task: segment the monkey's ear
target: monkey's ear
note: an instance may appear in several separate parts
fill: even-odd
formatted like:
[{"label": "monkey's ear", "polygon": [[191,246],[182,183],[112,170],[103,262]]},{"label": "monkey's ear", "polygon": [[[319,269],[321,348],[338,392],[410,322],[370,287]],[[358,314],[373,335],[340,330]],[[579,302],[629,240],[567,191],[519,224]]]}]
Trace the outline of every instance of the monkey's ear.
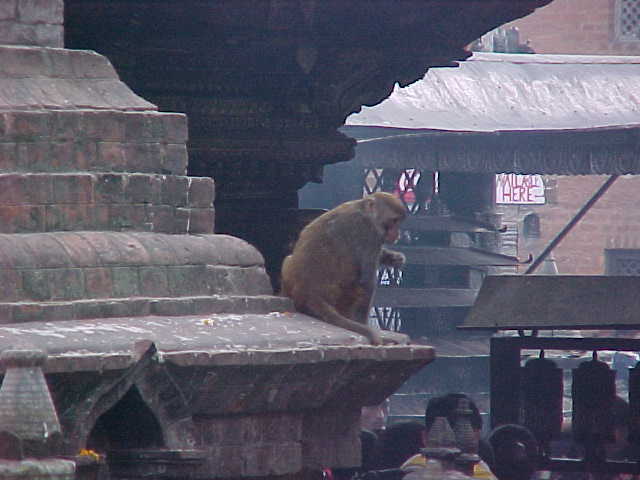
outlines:
[{"label": "monkey's ear", "polygon": [[363,211],[370,214],[374,213],[375,209],[375,199],[371,197],[366,197],[362,199],[362,207]]}]

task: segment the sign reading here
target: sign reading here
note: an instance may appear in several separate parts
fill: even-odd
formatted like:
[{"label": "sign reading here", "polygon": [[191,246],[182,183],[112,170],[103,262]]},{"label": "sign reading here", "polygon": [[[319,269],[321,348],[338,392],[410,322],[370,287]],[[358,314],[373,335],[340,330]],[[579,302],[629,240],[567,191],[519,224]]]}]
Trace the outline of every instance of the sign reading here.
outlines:
[{"label": "sign reading here", "polygon": [[500,174],[496,174],[496,204],[535,204],[540,205],[545,203],[544,184],[541,175]]}]

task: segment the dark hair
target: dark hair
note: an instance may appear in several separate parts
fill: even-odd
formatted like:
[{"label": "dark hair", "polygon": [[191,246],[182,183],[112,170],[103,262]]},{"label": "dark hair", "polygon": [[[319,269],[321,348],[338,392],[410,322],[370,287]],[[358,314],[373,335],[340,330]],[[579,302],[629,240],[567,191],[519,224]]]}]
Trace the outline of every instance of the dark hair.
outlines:
[{"label": "dark hair", "polygon": [[482,430],[482,419],[479,411],[475,403],[467,395],[460,393],[450,393],[446,395],[435,397],[429,400],[425,412],[425,427],[428,431],[433,425],[435,418],[440,417],[446,417],[451,427],[455,424],[456,416],[456,410],[460,399],[467,399],[472,413],[470,417],[471,424],[474,429],[478,430]]},{"label": "dark hair", "polygon": [[499,480],[528,480],[536,469],[538,458],[538,443],[534,435],[525,427],[515,424],[504,424],[492,430],[486,439],[493,449],[494,461],[490,466],[491,470]]},{"label": "dark hair", "polygon": [[398,468],[410,457],[420,452],[420,449],[424,447],[423,434],[425,427],[422,422],[416,421],[403,421],[389,425],[379,436],[379,441],[377,451],[376,469],[387,469]]}]

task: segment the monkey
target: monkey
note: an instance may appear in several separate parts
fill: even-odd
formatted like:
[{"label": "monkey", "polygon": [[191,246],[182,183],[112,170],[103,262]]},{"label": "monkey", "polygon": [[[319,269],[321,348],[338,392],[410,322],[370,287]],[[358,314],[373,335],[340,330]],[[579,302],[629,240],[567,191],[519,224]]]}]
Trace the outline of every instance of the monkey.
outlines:
[{"label": "monkey", "polygon": [[368,317],[377,280],[377,271],[380,264],[400,268],[405,262],[405,254],[382,247],[384,243],[394,244],[400,235],[399,226],[406,216],[406,208],[400,200],[389,193],[378,192],[361,199],[346,202],[316,218],[301,231],[292,251],[284,260],[281,273],[282,294],[291,298],[298,311],[365,336],[373,346],[382,344],[382,338],[378,330],[368,327]]}]

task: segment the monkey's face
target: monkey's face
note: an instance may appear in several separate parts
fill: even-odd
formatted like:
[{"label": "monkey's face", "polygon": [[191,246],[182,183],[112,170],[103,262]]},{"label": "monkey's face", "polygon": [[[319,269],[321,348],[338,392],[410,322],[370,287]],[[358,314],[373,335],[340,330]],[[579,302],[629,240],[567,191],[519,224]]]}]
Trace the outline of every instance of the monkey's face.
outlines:
[{"label": "monkey's face", "polygon": [[384,234],[383,238],[385,243],[391,244],[395,243],[398,239],[400,235],[400,224],[405,217],[389,218],[387,221],[383,223]]}]

